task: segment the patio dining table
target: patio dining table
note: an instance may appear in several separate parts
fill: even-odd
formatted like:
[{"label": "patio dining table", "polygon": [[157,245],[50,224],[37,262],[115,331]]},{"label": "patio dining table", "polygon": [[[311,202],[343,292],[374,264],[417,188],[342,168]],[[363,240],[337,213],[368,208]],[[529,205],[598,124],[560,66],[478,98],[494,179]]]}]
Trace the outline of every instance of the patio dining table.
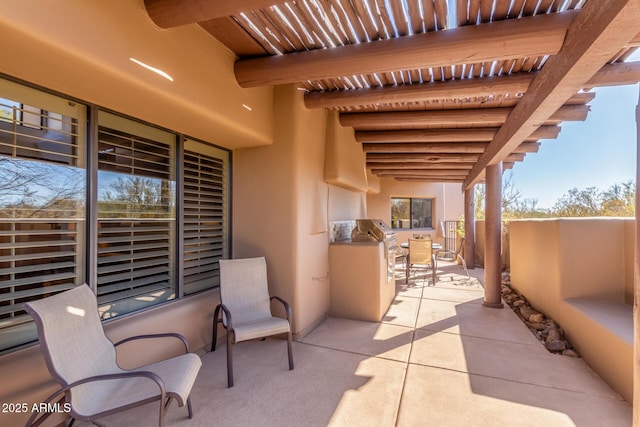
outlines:
[{"label": "patio dining table", "polygon": [[[432,242],[432,249],[437,250],[438,250],[442,249],[442,245],[439,243]],[[400,247],[404,249],[408,249],[409,248],[409,244],[408,242],[404,242],[400,244]]]}]

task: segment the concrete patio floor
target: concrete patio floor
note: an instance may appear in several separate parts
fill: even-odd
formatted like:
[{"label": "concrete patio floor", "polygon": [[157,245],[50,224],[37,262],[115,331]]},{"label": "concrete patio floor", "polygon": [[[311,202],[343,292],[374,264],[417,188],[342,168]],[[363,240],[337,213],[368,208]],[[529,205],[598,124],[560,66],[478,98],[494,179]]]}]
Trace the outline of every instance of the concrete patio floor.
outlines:
[{"label": "concrete patio floor", "polygon": [[[234,348],[235,386],[229,390],[226,386],[225,347],[202,355],[203,365],[192,393],[194,418],[188,421],[186,408],[178,408],[174,401],[167,413],[166,425],[190,427],[215,426],[513,426],[631,426],[632,408],[580,359],[550,354],[535,338],[507,305],[504,309],[483,308],[482,269],[470,270],[471,274],[481,279],[468,280],[459,266],[440,262],[438,284],[427,287],[421,279],[405,285],[402,278],[398,280],[397,295],[385,318],[380,323],[328,318],[309,334],[294,343],[295,370],[287,371],[286,342],[276,339],[240,343]],[[100,420],[105,426],[157,426],[157,406],[156,402]]]}]

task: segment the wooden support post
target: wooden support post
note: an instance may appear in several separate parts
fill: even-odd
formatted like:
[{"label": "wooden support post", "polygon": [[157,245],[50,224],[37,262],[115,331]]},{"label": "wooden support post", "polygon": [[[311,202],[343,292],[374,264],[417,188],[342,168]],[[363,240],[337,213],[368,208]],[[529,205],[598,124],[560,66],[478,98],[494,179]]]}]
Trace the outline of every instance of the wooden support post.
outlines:
[{"label": "wooden support post", "polygon": [[[640,224],[640,193],[636,184],[635,223],[636,221],[636,226],[634,264],[634,302],[633,307],[634,329],[633,375],[633,426],[636,427],[640,426],[640,306],[640,227],[637,225]],[[637,139],[636,183],[640,177],[640,92],[639,95],[638,106],[636,107]]]},{"label": "wooden support post", "polygon": [[464,197],[464,215],[465,221],[464,225],[465,237],[465,241],[463,249],[465,262],[468,269],[475,269],[475,216],[474,193],[475,186],[473,186],[469,189],[465,190]]},{"label": "wooden support post", "polygon": [[484,256],[485,260],[484,306],[491,308],[502,308],[503,306],[501,299],[501,273],[502,269],[501,250],[501,242],[502,238],[501,227],[502,223],[501,218],[502,182],[502,163],[499,162],[495,165],[487,166],[485,174],[486,188],[485,215],[485,252]]}]

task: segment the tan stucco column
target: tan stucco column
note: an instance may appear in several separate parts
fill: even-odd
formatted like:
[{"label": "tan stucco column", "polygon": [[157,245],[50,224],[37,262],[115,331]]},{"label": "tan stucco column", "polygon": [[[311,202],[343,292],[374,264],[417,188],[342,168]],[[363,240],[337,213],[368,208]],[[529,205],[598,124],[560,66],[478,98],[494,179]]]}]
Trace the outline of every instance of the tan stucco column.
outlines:
[{"label": "tan stucco column", "polygon": [[465,191],[464,196],[464,217],[465,221],[464,226],[465,238],[464,249],[464,257],[466,265],[468,269],[475,269],[475,217],[474,194],[475,185]]},{"label": "tan stucco column", "polygon": [[636,187],[635,219],[636,225],[634,264],[634,302],[633,307],[634,329],[633,375],[633,426],[637,427],[640,426],[640,311],[639,307],[640,301],[640,227],[638,226],[640,218],[640,195],[637,184],[640,179],[640,92],[639,95],[638,105],[636,109],[637,137]]},{"label": "tan stucco column", "polygon": [[501,295],[501,272],[502,268],[501,251],[501,224],[502,174],[502,162],[495,165],[491,165],[486,168],[485,177],[486,185],[485,208],[485,248],[484,301],[483,306],[493,308],[502,308]]}]

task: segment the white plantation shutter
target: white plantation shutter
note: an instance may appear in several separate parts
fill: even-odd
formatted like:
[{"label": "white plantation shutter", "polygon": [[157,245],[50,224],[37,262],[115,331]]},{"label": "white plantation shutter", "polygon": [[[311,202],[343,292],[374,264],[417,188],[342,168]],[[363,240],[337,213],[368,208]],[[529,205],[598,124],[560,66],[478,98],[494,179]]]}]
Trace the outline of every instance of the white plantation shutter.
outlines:
[{"label": "white plantation shutter", "polygon": [[84,156],[84,123],[86,112],[83,106],[6,81],[0,81],[0,351],[12,348],[35,338],[35,327],[31,318],[22,309],[23,303],[62,292],[84,282],[84,253],[86,176]]},{"label": "white plantation shutter", "polygon": [[227,199],[228,153],[213,147],[187,140],[184,155],[184,267],[183,273],[184,281],[184,294],[189,294],[220,285],[218,259],[228,257],[227,232]]},{"label": "white plantation shutter", "polygon": [[103,318],[115,316],[172,299],[176,297],[174,248],[175,242],[175,208],[174,135],[106,113],[101,112],[99,117],[98,194],[98,300]]}]

